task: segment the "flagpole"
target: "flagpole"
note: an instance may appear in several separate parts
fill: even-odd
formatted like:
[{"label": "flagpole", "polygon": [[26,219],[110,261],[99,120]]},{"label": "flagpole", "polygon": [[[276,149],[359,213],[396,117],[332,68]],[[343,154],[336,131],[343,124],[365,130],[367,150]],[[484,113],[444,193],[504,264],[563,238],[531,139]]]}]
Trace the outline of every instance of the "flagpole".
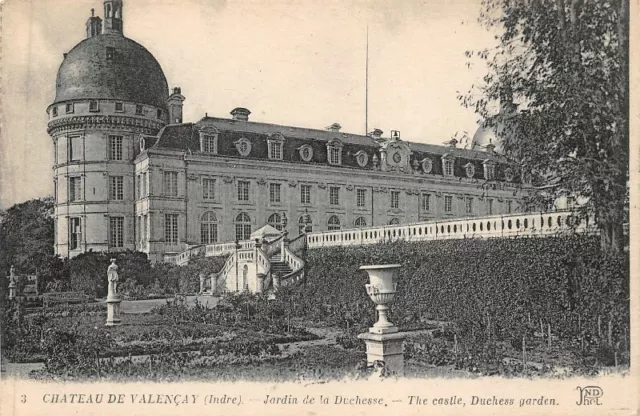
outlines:
[{"label": "flagpole", "polygon": [[365,78],[365,129],[364,134],[367,135],[368,133],[368,84],[369,62],[369,32],[367,24],[366,35],[366,55]]}]

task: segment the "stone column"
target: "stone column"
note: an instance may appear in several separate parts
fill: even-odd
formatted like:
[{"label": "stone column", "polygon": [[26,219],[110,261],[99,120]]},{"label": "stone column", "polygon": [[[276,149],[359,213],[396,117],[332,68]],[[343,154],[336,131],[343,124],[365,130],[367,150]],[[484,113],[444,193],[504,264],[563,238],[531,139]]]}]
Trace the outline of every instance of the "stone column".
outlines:
[{"label": "stone column", "polygon": [[8,287],[9,289],[9,299],[12,300],[16,298],[17,293],[17,289],[14,266],[12,265],[10,269],[10,277],[9,275],[10,282]]}]

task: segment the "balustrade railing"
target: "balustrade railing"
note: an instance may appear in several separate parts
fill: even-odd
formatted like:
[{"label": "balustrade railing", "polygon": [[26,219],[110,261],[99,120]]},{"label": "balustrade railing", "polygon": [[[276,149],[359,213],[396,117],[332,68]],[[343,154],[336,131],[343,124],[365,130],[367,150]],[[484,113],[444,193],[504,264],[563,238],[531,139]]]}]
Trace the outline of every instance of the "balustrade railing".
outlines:
[{"label": "balustrade railing", "polygon": [[311,233],[307,235],[307,248],[339,246],[364,245],[401,240],[412,241],[421,241],[449,239],[507,237],[520,236],[539,236],[552,235],[564,232],[574,232],[578,233],[595,232],[595,221],[590,217],[580,219],[571,211],[544,213],[528,213],[471,218],[461,218],[442,221],[435,221],[393,226],[366,227],[355,229]]}]

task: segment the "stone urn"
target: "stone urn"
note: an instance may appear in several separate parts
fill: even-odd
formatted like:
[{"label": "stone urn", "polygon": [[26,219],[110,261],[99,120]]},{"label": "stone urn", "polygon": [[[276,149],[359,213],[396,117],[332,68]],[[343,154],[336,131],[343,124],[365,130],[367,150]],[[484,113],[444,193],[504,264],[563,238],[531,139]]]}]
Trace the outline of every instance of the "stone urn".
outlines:
[{"label": "stone urn", "polygon": [[382,334],[397,332],[398,330],[388,319],[389,304],[393,302],[395,297],[397,285],[393,280],[393,274],[402,266],[398,264],[391,264],[387,265],[373,265],[361,266],[360,269],[366,271],[369,275],[369,283],[365,285],[367,293],[372,301],[377,305],[376,309],[378,312],[378,321],[368,330],[372,333]]}]

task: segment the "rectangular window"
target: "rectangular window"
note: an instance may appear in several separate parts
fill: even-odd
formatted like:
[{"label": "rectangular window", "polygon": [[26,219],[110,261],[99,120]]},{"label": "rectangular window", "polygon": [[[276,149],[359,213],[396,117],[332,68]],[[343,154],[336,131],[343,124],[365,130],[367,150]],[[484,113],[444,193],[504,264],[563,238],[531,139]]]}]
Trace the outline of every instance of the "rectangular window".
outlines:
[{"label": "rectangular window", "polygon": [[99,110],[99,102],[96,100],[90,100],[89,103],[89,111],[94,112],[100,111]]},{"label": "rectangular window", "polygon": [[123,196],[123,176],[110,176],[109,193],[109,200],[116,200],[120,201],[124,199]]},{"label": "rectangular window", "polygon": [[165,214],[165,242],[169,244],[178,244],[178,214]]},{"label": "rectangular window", "polygon": [[300,189],[301,189],[301,203],[304,204],[311,204],[311,185],[307,185],[303,184]]},{"label": "rectangular window", "polygon": [[143,172],[141,176],[142,182],[141,188],[142,186],[141,196],[143,196],[143,197],[148,195],[147,174],[148,176],[147,172]]},{"label": "rectangular window", "polygon": [[137,199],[141,199],[142,197],[142,175],[140,174],[138,175],[137,176],[137,188],[136,186],[137,192]]},{"label": "rectangular window", "polygon": [[203,192],[203,199],[208,200],[214,200],[215,198],[215,179],[207,178],[203,178],[202,180]]},{"label": "rectangular window", "polygon": [[249,201],[249,182],[247,181],[238,181],[238,201]]},{"label": "rectangular window", "polygon": [[67,114],[74,113],[74,104],[72,103],[67,103],[65,106],[65,110]]},{"label": "rectangular window", "polygon": [[164,195],[167,196],[178,197],[178,182],[177,184],[178,172],[169,172],[165,171],[163,175],[163,185]]},{"label": "rectangular window", "polygon": [[391,191],[391,208],[399,208],[399,204],[400,192],[398,191]]},{"label": "rectangular window", "polygon": [[124,247],[124,217],[110,217],[109,228],[109,241],[110,247]]},{"label": "rectangular window", "polygon": [[213,135],[203,135],[202,138],[202,151],[206,153],[217,153],[217,136]]},{"label": "rectangular window", "polygon": [[444,175],[447,176],[453,176],[453,161],[449,160],[445,160],[444,165]]},{"label": "rectangular window", "polygon": [[281,201],[281,184],[275,183],[270,183],[269,186],[269,193],[270,203],[280,203]]},{"label": "rectangular window", "polygon": [[507,206],[507,213],[512,213],[512,201],[508,201],[506,202]]},{"label": "rectangular window", "polygon": [[485,171],[485,179],[488,180],[493,180],[495,175],[495,166],[491,164],[486,164],[484,165]]},{"label": "rectangular window", "polygon": [[339,194],[340,188],[338,187],[330,187],[330,196],[329,194],[330,200],[330,205],[339,205]]},{"label": "rectangular window", "polygon": [[143,115],[143,105],[138,105],[140,104],[136,105],[136,110],[135,114],[138,115]]},{"label": "rectangular window", "polygon": [[272,159],[281,160],[282,158],[282,148],[283,144],[278,142],[272,142],[270,143],[269,144],[269,158]]},{"label": "rectangular window", "polygon": [[74,250],[80,248],[80,245],[82,238],[81,218],[75,217],[71,217],[69,220],[69,249]]},{"label": "rectangular window", "polygon": [[340,163],[340,149],[336,147],[331,147],[329,153],[329,163],[333,165],[339,165]]},{"label": "rectangular window", "polygon": [[79,177],[69,177],[69,202],[78,201],[82,199],[82,178],[78,176]]},{"label": "rectangular window", "polygon": [[55,105],[52,109],[52,115],[53,117],[57,117],[58,115],[58,107],[56,106]]},{"label": "rectangular window", "polygon": [[357,207],[361,208],[365,207],[366,201],[366,190],[364,189],[357,189],[356,191]]},{"label": "rectangular window", "polygon": [[444,197],[444,208],[445,212],[449,213],[452,212],[452,206],[453,196],[449,195],[448,195]]},{"label": "rectangular window", "polygon": [[424,211],[430,211],[430,200],[431,195],[426,193],[423,193],[421,196],[421,209]]},{"label": "rectangular window", "polygon": [[80,136],[70,136],[68,139],[68,144],[69,150],[68,148],[69,161],[76,161],[81,159],[81,155],[82,151],[81,146],[82,144]]},{"label": "rectangular window", "polygon": [[492,215],[493,213],[493,199],[488,199],[487,204],[488,204],[487,211],[488,211],[488,215]]},{"label": "rectangular window", "polygon": [[473,197],[467,197],[466,200],[466,214],[472,214],[473,212]]},{"label": "rectangular window", "polygon": [[109,136],[109,160],[123,160],[123,136]]},{"label": "rectangular window", "polygon": [[124,112],[124,104],[121,102],[116,102],[115,105],[115,111],[118,112]]}]

